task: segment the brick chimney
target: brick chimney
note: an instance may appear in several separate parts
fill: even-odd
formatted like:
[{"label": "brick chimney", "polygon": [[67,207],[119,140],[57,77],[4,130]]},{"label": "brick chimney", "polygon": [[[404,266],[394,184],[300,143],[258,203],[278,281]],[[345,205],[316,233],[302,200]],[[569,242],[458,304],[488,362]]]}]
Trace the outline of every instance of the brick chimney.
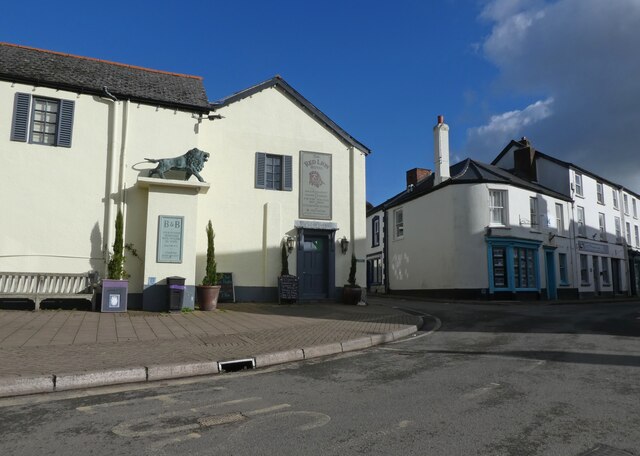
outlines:
[{"label": "brick chimney", "polygon": [[443,181],[450,178],[449,159],[449,126],[444,123],[444,117],[440,114],[437,119],[437,125],[433,127],[434,135],[434,158],[435,176],[434,185],[437,185]]},{"label": "brick chimney", "polygon": [[420,168],[414,168],[407,171],[406,174],[406,179],[407,189],[411,185],[416,186],[420,182],[432,174],[431,170]]},{"label": "brick chimney", "polygon": [[523,137],[520,142],[524,147],[521,148],[514,151],[514,174],[529,181],[537,181],[537,172],[534,159],[535,157],[535,149],[527,138]]}]

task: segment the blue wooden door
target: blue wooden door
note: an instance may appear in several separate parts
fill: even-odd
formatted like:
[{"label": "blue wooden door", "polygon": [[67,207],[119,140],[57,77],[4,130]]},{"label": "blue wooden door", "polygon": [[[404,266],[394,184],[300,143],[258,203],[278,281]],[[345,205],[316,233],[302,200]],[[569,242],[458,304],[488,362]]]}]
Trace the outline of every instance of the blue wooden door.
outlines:
[{"label": "blue wooden door", "polygon": [[302,270],[302,297],[306,299],[319,299],[328,297],[328,240],[327,236],[312,236],[306,235],[304,239],[302,259],[303,259]]},{"label": "blue wooden door", "polygon": [[546,271],[547,293],[548,299],[554,300],[557,299],[557,286],[556,275],[555,258],[554,251],[550,250],[545,251],[546,257]]}]

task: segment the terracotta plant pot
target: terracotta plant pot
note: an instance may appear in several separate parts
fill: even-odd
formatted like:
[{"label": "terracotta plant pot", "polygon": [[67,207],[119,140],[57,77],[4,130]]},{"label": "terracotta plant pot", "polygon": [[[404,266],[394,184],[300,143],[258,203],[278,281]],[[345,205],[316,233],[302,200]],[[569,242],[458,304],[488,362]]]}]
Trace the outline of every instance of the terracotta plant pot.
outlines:
[{"label": "terracotta plant pot", "polygon": [[345,285],[343,288],[343,303],[350,305],[357,305],[360,301],[362,297],[362,288],[358,286]]},{"label": "terracotta plant pot", "polygon": [[217,303],[221,286],[205,286],[201,285],[196,287],[196,294],[197,302],[201,311],[212,311],[217,309]]}]

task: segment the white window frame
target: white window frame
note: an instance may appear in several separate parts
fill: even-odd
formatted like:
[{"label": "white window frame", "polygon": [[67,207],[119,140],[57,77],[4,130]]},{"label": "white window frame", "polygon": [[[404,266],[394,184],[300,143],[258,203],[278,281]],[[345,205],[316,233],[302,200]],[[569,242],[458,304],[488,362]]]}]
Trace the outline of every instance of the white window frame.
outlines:
[{"label": "white window frame", "polygon": [[617,189],[613,188],[612,189],[613,205],[614,209],[618,210],[619,208],[618,193]]},{"label": "white window frame", "polygon": [[629,215],[629,209],[628,196],[627,194],[623,194],[623,203],[624,211],[625,215]]},{"label": "white window frame", "polygon": [[604,197],[604,187],[602,182],[598,182],[596,183],[597,189],[597,201],[598,203],[603,205],[605,204]]},{"label": "white window frame", "polygon": [[606,240],[606,218],[604,213],[599,213],[599,226],[600,236],[601,240]]},{"label": "white window frame", "polygon": [[575,193],[578,196],[583,197],[583,183],[582,174],[577,172],[574,172]]},{"label": "white window frame", "polygon": [[617,217],[614,217],[615,228],[616,242],[619,242],[622,238],[621,220],[620,217],[615,216]]},{"label": "white window frame", "polygon": [[530,197],[530,225],[532,229],[538,229],[540,224],[539,221],[540,218],[539,213],[539,206],[537,197]]},{"label": "white window frame", "polygon": [[555,204],[556,218],[556,227],[557,231],[561,234],[564,233],[565,228],[564,225],[564,209],[562,204],[558,203]]},{"label": "white window frame", "polygon": [[578,231],[578,235],[584,237],[586,237],[586,227],[585,214],[584,207],[580,206],[577,206],[577,215]]},{"label": "white window frame", "polygon": [[636,247],[640,247],[640,233],[638,225],[635,225],[634,228],[635,239],[635,243]]},{"label": "white window frame", "polygon": [[399,208],[394,210],[394,239],[398,240],[399,239],[403,239],[404,235],[404,225],[403,208]]},{"label": "white window frame", "polygon": [[568,285],[568,270],[567,253],[559,253],[558,258],[559,269],[560,283],[562,285]]},{"label": "white window frame", "polygon": [[637,219],[638,218],[637,203],[635,198],[632,198],[632,205],[633,213],[633,217]]},{"label": "white window frame", "polygon": [[380,217],[377,215],[372,218],[372,243],[371,247],[378,247],[380,244]]},{"label": "white window frame", "polygon": [[[508,202],[508,194],[507,190],[493,189],[489,189],[489,212],[490,218],[489,222],[490,226],[507,226]],[[494,206],[494,195],[500,195],[501,202],[500,200],[501,205]],[[500,222],[494,222],[494,214],[499,214]]]},{"label": "white window frame", "polygon": [[629,245],[631,245],[631,226],[629,222],[625,222],[625,226],[626,230],[625,231],[627,243]]}]

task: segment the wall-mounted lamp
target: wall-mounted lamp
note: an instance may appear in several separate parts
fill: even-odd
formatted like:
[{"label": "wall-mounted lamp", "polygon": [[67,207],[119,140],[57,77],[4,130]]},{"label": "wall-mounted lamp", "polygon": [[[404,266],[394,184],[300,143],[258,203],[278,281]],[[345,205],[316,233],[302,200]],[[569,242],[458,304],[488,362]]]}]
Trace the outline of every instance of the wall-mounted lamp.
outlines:
[{"label": "wall-mounted lamp", "polygon": [[295,246],[295,238],[292,237],[287,235],[285,241],[288,253],[290,254],[293,250]]},{"label": "wall-mounted lamp", "polygon": [[349,240],[348,240],[345,235],[340,241],[341,252],[345,255],[348,251],[349,244]]}]

